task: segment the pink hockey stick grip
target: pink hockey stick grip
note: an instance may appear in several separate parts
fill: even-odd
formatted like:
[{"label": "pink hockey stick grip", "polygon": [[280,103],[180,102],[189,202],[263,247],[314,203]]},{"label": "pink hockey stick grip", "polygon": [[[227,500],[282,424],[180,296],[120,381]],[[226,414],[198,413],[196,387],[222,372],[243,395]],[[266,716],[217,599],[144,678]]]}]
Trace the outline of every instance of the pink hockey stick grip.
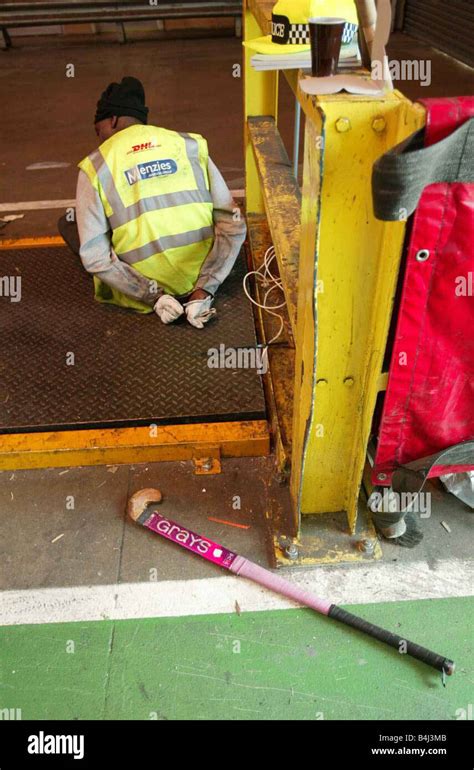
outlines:
[{"label": "pink hockey stick grip", "polygon": [[309,607],[324,615],[328,615],[331,607],[332,603],[319,598],[302,588],[273,573],[241,556],[237,556],[229,567],[230,571],[240,576],[243,576],[299,603]]}]

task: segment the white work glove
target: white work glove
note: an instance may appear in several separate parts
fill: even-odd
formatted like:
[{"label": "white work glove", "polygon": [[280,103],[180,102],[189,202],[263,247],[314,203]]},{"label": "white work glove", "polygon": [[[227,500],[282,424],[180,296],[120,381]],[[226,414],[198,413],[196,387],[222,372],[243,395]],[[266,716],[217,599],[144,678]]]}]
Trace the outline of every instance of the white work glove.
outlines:
[{"label": "white work glove", "polygon": [[201,329],[217,311],[211,307],[214,297],[209,296],[204,299],[194,300],[184,304],[187,321],[196,328]]},{"label": "white work glove", "polygon": [[154,306],[154,310],[164,324],[168,324],[173,322],[179,318],[184,313],[184,309],[180,302],[170,295],[165,294],[160,296]]}]

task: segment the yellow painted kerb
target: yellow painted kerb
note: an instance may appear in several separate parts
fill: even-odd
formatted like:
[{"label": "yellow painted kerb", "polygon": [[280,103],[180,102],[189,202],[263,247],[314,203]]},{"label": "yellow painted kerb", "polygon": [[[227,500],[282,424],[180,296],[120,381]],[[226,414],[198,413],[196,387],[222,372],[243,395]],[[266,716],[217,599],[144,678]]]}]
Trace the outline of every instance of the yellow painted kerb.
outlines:
[{"label": "yellow painted kerb", "polygon": [[194,459],[205,457],[229,457],[260,456],[269,454],[269,429],[266,420],[254,421],[211,423],[182,425],[132,427],[128,428],[60,431],[37,433],[7,434],[0,436],[0,470],[129,463],[137,463]]},{"label": "yellow painted kerb", "polygon": [[40,236],[36,237],[1,240],[0,243],[0,250],[41,248],[50,247],[64,246],[66,241],[60,236]]}]

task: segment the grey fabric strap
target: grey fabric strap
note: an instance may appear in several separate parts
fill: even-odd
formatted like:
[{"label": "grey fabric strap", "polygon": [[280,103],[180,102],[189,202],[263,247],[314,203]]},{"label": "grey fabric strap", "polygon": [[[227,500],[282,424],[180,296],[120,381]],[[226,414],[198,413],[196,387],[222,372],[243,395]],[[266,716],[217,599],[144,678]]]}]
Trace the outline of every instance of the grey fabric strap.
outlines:
[{"label": "grey fabric strap", "polygon": [[450,447],[430,456],[418,459],[396,469],[392,476],[392,487],[395,492],[409,492],[417,494],[421,492],[428,477],[433,467],[438,466],[446,466],[447,472],[449,472],[449,466],[474,466],[474,440],[468,440]]},{"label": "grey fabric strap", "polygon": [[426,186],[436,183],[474,182],[474,118],[471,118],[446,138],[429,147],[423,147],[424,128],[417,132],[385,154],[375,162],[372,175],[372,187],[374,212],[377,219],[388,221],[404,220],[413,213]]}]

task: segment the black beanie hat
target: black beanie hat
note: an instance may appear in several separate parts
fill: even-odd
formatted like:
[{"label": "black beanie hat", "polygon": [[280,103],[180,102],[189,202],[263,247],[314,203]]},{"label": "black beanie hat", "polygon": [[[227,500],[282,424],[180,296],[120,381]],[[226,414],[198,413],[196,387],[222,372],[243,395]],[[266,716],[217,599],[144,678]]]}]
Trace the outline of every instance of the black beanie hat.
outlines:
[{"label": "black beanie hat", "polygon": [[120,83],[113,82],[109,84],[97,103],[97,107],[95,116],[94,123],[113,116],[128,116],[137,118],[143,123],[147,123],[148,108],[145,105],[145,95],[142,83],[137,79],[133,77],[125,76]]}]

